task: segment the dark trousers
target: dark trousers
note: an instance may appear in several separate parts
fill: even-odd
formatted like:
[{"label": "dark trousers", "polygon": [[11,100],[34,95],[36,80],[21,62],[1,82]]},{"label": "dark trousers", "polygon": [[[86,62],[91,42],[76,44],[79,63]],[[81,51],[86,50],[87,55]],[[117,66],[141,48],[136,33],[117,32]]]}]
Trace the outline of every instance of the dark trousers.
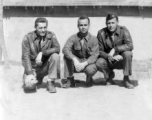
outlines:
[{"label": "dark trousers", "polygon": [[[41,81],[42,80],[44,76],[48,75],[48,78],[53,79],[61,78],[60,77],[60,58],[58,54],[56,53],[53,54],[49,57],[47,59],[43,59],[42,57],[43,65],[41,66],[37,66],[33,67],[33,73],[36,77],[38,81]],[[26,78],[26,76],[24,73],[24,77]]]},{"label": "dark trousers", "polygon": [[113,64],[112,65],[109,61],[104,59],[105,58],[98,58],[97,62],[96,63],[97,67],[99,71],[103,72],[105,79],[108,79],[109,78],[109,74],[114,70],[112,69],[123,69],[123,74],[126,76],[128,76],[132,74],[132,52],[130,51],[126,51],[122,53],[123,60],[117,62]]},{"label": "dark trousers", "polygon": [[[73,60],[71,60],[67,58],[64,56],[64,76],[65,78],[73,76],[74,73],[78,73],[75,69],[74,65]],[[88,77],[92,77],[97,71],[97,68],[95,63],[93,64],[88,65],[84,68],[85,69],[79,72],[84,72]],[[82,60],[77,58],[80,62],[84,62]]]}]

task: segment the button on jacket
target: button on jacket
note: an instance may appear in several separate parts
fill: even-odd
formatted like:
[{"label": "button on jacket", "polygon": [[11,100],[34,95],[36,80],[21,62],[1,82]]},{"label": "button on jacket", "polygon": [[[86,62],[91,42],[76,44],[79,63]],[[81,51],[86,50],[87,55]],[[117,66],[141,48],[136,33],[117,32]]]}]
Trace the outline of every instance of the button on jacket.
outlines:
[{"label": "button on jacket", "polygon": [[[67,57],[69,59],[73,59],[71,58],[76,57],[80,59],[80,60],[87,61],[89,65],[90,64],[95,63],[98,57],[99,53],[98,41],[97,38],[89,33],[87,35],[85,38],[82,38],[79,33],[72,35],[68,40],[65,45],[62,51],[66,58]],[[81,40],[85,41],[84,42],[82,47],[82,45]]]},{"label": "button on jacket", "polygon": [[54,33],[49,31],[47,31],[46,36],[42,39],[44,40],[43,44],[41,44],[41,40],[39,36],[36,33],[36,31],[33,31],[26,35],[25,36],[22,42],[22,63],[25,69],[25,73],[28,74],[32,74],[32,66],[34,66],[35,62],[35,60],[39,52],[42,52],[43,56],[43,58],[45,57],[47,58],[54,53],[59,53],[60,51],[60,46]]},{"label": "button on jacket", "polygon": [[108,54],[111,50],[113,48],[115,49],[116,53],[121,54],[126,51],[132,51],[133,49],[133,44],[131,36],[129,32],[126,27],[122,26],[117,26],[116,32],[115,32],[114,36],[114,40],[113,40],[111,35],[110,34],[110,33],[107,28],[107,27],[100,30],[98,32],[97,36],[99,44],[99,48],[100,54],[99,56],[105,59],[109,58],[108,57]]}]

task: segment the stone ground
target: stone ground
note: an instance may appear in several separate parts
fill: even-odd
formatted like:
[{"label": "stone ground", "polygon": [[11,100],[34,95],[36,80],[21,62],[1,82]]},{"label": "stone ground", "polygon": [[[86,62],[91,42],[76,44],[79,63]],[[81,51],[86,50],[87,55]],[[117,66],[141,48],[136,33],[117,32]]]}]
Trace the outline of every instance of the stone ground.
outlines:
[{"label": "stone ground", "polygon": [[60,87],[60,80],[56,81],[57,89],[57,93],[55,94],[48,93],[46,90],[46,84],[44,80],[44,84],[38,89],[36,93],[27,93],[23,92],[22,87],[22,79],[23,69],[21,66],[17,66],[11,65],[11,69],[4,69],[3,66],[0,66],[0,75],[1,83],[0,90],[1,88],[0,97],[0,116],[1,116],[0,120],[96,120],[152,120],[152,80],[150,76],[152,74],[146,69],[139,73],[139,66],[134,70],[134,74],[131,78],[136,85],[135,89],[128,89],[124,88],[121,84],[122,75],[121,71],[115,71],[117,75],[116,74],[115,80],[118,85],[112,86],[106,86],[102,84],[104,80],[102,73],[98,72],[94,77],[96,85],[90,88],[86,88],[84,84],[85,76],[84,74],[76,74],[74,78],[79,79],[83,82],[79,83],[76,88],[64,89]]}]

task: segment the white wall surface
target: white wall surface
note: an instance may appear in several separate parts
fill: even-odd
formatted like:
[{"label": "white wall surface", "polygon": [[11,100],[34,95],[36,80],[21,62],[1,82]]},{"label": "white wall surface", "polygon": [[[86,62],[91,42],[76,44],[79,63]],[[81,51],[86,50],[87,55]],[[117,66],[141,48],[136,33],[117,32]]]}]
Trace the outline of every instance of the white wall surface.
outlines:
[{"label": "white wall surface", "polygon": [[[152,52],[151,54],[152,48],[152,18],[132,17],[119,17],[119,24],[127,27],[131,33],[134,44],[134,48],[133,53],[134,56],[133,59],[138,60],[144,60],[152,58]],[[10,60],[17,61],[17,62],[21,61],[21,43],[24,36],[26,34],[29,32],[34,30],[34,22],[36,18],[32,17],[12,17],[8,19],[4,18],[4,27],[5,41],[9,57]],[[65,17],[67,18],[57,17],[47,17],[49,23],[48,30],[49,30],[53,31],[56,35],[61,46],[61,51],[63,47],[63,46],[68,38],[70,36],[78,31],[77,26],[77,17],[75,18],[71,18]],[[97,35],[97,31],[102,28],[105,27],[105,17],[90,17],[91,22],[90,31],[93,35]],[[60,52],[61,58],[63,57],[62,52]]]}]

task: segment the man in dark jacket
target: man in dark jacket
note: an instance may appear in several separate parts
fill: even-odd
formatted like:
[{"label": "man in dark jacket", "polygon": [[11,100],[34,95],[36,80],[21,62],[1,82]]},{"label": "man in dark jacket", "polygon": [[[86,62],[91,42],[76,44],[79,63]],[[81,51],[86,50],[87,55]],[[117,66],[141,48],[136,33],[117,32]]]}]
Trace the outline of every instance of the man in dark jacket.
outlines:
[{"label": "man in dark jacket", "polygon": [[47,75],[47,88],[49,92],[56,92],[54,80],[60,77],[60,62],[59,58],[60,46],[54,33],[49,31],[47,31],[48,21],[47,22],[46,18],[37,18],[35,22],[35,31],[31,32],[26,35],[25,36],[22,42],[22,64],[25,70],[24,75],[24,85],[30,88],[31,87],[36,84],[36,80],[37,78],[38,82],[37,84],[41,84],[42,82],[43,77]]},{"label": "man in dark jacket", "polygon": [[123,69],[124,78],[123,79],[124,86],[130,89],[134,88],[134,86],[129,79],[129,75],[133,74],[132,73],[132,56],[133,44],[131,36],[129,32],[126,27],[118,25],[118,18],[116,15],[112,14],[108,14],[106,18],[106,23],[107,27],[100,30],[98,32],[97,39],[98,37],[100,55],[99,59],[97,61],[97,66],[99,70],[103,72],[106,79],[106,83],[107,85],[111,84],[115,84],[113,80],[114,76],[113,68],[114,69]]},{"label": "man in dark jacket", "polygon": [[76,84],[75,83],[73,75],[74,72],[85,72],[85,73],[87,76],[87,81],[86,79],[87,84],[86,84],[88,87],[93,85],[92,82],[92,76],[97,72],[97,68],[95,63],[97,59],[99,54],[98,41],[96,37],[92,35],[88,32],[90,24],[90,20],[88,17],[84,16],[83,16],[78,19],[78,27],[79,31],[78,33],[71,36],[68,40],[64,46],[63,51],[62,51],[64,55],[64,75],[67,80],[64,85],[66,86],[64,87],[75,87]]}]

